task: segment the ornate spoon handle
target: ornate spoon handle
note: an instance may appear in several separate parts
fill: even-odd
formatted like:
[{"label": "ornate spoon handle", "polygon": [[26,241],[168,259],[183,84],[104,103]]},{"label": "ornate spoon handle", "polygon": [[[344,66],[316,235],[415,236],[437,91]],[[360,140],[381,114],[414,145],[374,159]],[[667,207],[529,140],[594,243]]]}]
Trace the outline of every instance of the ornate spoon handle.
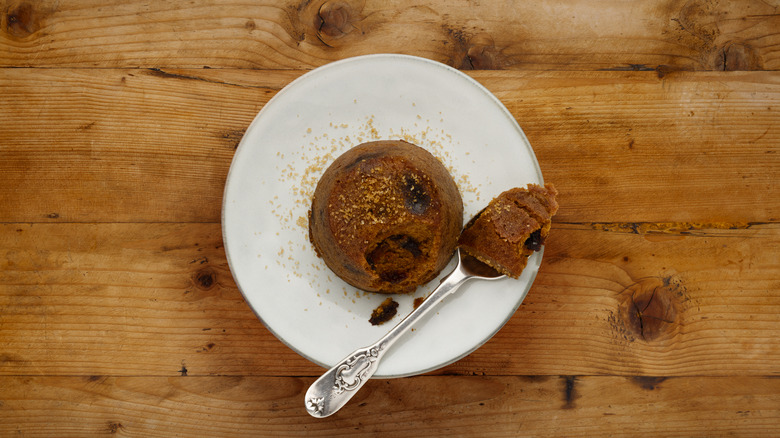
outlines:
[{"label": "ornate spoon handle", "polygon": [[305,395],[306,410],[314,417],[326,417],[333,414],[346,404],[377,370],[381,359],[388,349],[409,330],[416,321],[426,314],[446,296],[454,292],[466,281],[474,276],[464,270],[460,259],[458,265],[422,303],[378,341],[372,345],[356,350],[329,370],[312,384]]}]

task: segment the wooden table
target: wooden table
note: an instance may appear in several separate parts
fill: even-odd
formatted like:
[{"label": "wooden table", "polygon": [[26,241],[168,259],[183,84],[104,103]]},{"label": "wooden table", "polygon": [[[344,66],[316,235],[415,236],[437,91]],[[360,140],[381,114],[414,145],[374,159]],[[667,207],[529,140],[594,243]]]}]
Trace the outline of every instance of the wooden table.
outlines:
[{"label": "wooden table", "polygon": [[[268,1],[0,0],[0,436],[336,436],[359,435],[416,436],[777,436],[780,425],[780,184],[780,8],[776,1],[719,2],[706,0],[489,2],[485,1]],[[512,320],[482,348],[456,363],[421,377],[371,381],[346,408],[329,419],[311,419],[303,408],[303,392],[322,371],[278,341],[253,314],[232,280],[222,244],[220,218],[222,191],[234,151],[250,121],[277,91],[308,70],[348,56],[384,52],[407,53],[440,61],[465,71],[499,97],[523,128],[535,150],[546,180],[557,184],[561,204],[536,282]]]}]

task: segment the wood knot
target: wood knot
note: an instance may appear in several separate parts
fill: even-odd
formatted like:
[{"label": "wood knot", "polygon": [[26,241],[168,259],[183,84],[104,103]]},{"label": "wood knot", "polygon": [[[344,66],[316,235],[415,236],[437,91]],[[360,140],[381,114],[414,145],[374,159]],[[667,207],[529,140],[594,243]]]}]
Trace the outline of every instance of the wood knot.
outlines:
[{"label": "wood knot", "polygon": [[5,29],[7,34],[15,38],[25,38],[37,32],[41,27],[41,14],[32,7],[31,3],[23,2],[14,7],[10,8],[6,14],[6,22]]},{"label": "wood knot", "polygon": [[671,278],[647,277],[639,280],[622,291],[620,313],[623,323],[636,335],[647,341],[651,341],[663,335],[669,336],[674,334],[678,326],[678,298],[681,294],[678,290],[679,282],[673,282]]},{"label": "wood knot", "polygon": [[325,2],[320,8],[318,15],[321,21],[319,28],[320,33],[334,38],[338,38],[350,32],[352,28],[349,22],[350,14],[349,6],[340,2]]},{"label": "wood knot", "polygon": [[124,427],[120,422],[116,421],[109,421],[107,427],[108,433],[113,434],[114,434],[118,433],[124,429]]},{"label": "wood knot", "polygon": [[196,287],[202,290],[208,290],[212,288],[216,283],[216,275],[210,267],[207,267],[197,271],[194,275],[193,279]]},{"label": "wood knot", "polygon": [[335,2],[326,2],[320,5],[314,19],[314,25],[317,37],[322,43],[329,47],[333,47],[333,43],[337,40],[358,30],[355,24],[363,20],[361,15],[362,7],[357,7],[349,3],[337,1]]},{"label": "wood knot", "polygon": [[207,352],[212,350],[216,345],[215,343],[211,342],[201,347],[196,350],[196,352]]},{"label": "wood knot", "polygon": [[451,54],[452,58],[448,60],[449,64],[458,69],[467,70],[494,70],[503,68],[508,63],[506,58],[496,46],[492,37],[486,33],[480,33],[473,36],[462,29],[455,29],[445,26],[441,26],[446,35],[445,42],[452,50]]},{"label": "wood knot", "polygon": [[728,42],[723,47],[715,58],[714,69],[725,71],[748,71],[763,70],[763,61],[759,53],[751,46],[745,43],[733,42]]},{"label": "wood knot", "polygon": [[505,63],[500,51],[496,47],[494,42],[491,36],[485,33],[476,35],[469,40],[468,47],[464,61],[463,69],[482,70],[492,70],[501,69]]}]

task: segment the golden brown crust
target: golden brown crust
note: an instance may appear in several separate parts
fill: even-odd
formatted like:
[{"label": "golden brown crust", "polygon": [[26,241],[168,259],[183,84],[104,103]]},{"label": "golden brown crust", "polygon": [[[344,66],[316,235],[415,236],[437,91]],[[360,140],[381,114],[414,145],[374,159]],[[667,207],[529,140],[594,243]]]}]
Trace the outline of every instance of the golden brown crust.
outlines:
[{"label": "golden brown crust", "polygon": [[466,253],[473,256],[502,273],[514,278],[519,277],[526,265],[528,256],[540,248],[549,233],[552,216],[557,212],[558,204],[555,198],[558,192],[551,183],[543,187],[530,183],[526,188],[514,188],[504,192],[490,202],[487,207],[470,220],[462,232],[459,241],[460,248]]},{"label": "golden brown crust", "polygon": [[463,206],[457,187],[444,166],[433,155],[419,147],[400,140],[364,143],[351,149],[336,159],[323,175],[315,190],[309,222],[310,237],[317,252],[337,275],[350,284],[363,290],[390,293],[405,293],[434,278],[449,261],[455,249],[462,224]]}]

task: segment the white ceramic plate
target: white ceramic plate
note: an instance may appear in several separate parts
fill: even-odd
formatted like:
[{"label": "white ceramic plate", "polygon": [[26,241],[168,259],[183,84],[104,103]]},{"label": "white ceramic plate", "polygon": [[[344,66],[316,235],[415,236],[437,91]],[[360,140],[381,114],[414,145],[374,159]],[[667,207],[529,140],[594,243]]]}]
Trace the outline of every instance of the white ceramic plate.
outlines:
[{"label": "white ceramic plate", "polygon": [[[414,295],[394,295],[400,305],[396,317],[381,327],[368,323],[371,312],[387,295],[362,292],[338,279],[315,254],[308,238],[307,214],[315,186],[324,169],[340,154],[359,143],[376,139],[401,138],[426,148],[439,157],[450,170],[462,191],[466,221],[497,195],[508,188],[543,182],[537,160],[522,130],[501,102],[475,80],[443,64],[417,57],[384,54],[357,57],[335,62],[314,70],[293,81],[266,104],[248,128],[236,152],[228,175],[223,202],[223,237],[228,261],[237,285],[256,314],[279,339],[300,354],[327,369],[355,349],[374,342],[413,309],[413,298],[427,295],[438,283],[438,279],[420,287]],[[419,374],[436,369],[466,356],[492,337],[511,317],[524,298],[539,268],[542,252],[533,255],[520,279],[469,283],[445,301],[388,352],[378,370],[377,377],[397,377]],[[452,262],[442,276],[453,269]]]}]

